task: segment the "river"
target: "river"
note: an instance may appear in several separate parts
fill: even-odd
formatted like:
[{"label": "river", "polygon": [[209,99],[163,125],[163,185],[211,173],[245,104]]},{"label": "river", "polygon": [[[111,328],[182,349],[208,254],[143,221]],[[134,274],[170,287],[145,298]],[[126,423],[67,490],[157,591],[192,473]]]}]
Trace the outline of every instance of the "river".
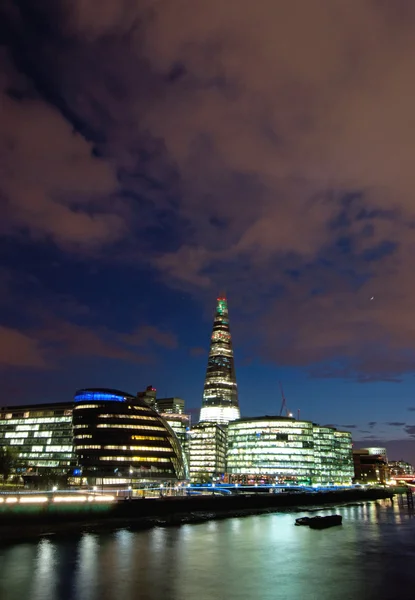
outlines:
[{"label": "river", "polygon": [[109,533],[85,533],[69,537],[49,537],[33,542],[0,547],[0,600],[9,600],[292,600],[393,600],[406,594],[408,598],[415,596],[415,513],[388,500],[335,509],[324,509],[316,514],[343,514],[343,526],[321,531],[293,526],[296,517],[311,513],[277,513],[136,532],[124,529]]}]

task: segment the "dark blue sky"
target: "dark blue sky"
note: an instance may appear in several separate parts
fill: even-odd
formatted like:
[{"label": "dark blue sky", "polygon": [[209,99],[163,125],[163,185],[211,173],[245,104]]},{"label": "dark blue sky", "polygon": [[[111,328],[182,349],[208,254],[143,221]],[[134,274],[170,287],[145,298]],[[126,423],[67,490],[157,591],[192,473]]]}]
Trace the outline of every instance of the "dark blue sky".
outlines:
[{"label": "dark blue sky", "polygon": [[3,404],[69,400],[77,387],[100,385],[136,392],[152,383],[162,395],[182,395],[190,409],[199,409],[216,295],[223,290],[228,296],[242,415],[279,414],[281,380],[289,408],[307,419],[351,429],[356,445],[386,444],[392,457],[415,461],[414,343],[415,254],[413,249],[415,210],[412,194],[415,185],[412,86],[415,57],[415,9],[405,2],[294,2],[202,1],[101,0],[99,13],[94,2],[75,0],[5,0],[0,8],[0,356]]}]

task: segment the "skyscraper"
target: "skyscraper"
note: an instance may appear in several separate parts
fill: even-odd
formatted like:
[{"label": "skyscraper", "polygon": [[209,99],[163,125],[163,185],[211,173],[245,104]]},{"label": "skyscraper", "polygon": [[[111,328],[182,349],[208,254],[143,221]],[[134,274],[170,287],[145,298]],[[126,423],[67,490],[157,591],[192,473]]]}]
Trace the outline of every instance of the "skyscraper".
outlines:
[{"label": "skyscraper", "polygon": [[218,423],[226,423],[240,418],[232,343],[229,325],[227,300],[225,296],[220,296],[217,300],[216,311],[213,326],[208,363],[205,380],[202,407],[200,415],[200,421],[212,421]]}]

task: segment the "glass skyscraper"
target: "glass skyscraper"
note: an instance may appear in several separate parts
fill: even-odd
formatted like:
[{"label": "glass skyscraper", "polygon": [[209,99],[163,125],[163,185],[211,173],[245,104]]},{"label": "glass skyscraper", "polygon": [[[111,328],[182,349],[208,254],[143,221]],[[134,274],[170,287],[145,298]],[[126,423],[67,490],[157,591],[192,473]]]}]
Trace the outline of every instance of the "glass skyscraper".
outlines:
[{"label": "glass skyscraper", "polygon": [[202,407],[200,415],[200,422],[207,421],[225,424],[240,417],[233,351],[229,323],[227,300],[225,296],[220,296],[217,300],[216,310],[211,338],[210,349],[204,387]]}]

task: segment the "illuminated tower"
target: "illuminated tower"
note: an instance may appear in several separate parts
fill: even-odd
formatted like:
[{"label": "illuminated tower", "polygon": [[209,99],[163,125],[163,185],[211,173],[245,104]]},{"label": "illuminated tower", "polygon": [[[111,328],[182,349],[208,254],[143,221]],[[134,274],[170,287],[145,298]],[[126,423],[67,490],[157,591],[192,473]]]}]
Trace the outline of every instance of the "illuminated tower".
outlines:
[{"label": "illuminated tower", "polygon": [[224,424],[240,418],[232,343],[229,325],[227,299],[223,295],[217,299],[216,315],[214,319],[208,363],[204,386],[202,407],[200,415],[200,421],[211,421]]}]

